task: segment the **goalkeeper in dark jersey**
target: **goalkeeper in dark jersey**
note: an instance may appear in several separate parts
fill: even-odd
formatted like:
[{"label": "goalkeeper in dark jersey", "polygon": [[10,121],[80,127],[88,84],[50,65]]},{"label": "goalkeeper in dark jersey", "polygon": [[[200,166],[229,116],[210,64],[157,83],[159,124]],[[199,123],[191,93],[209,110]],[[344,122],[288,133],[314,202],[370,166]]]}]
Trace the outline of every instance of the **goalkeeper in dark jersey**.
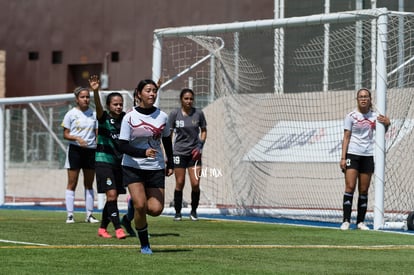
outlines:
[{"label": "goalkeeper in dark jersey", "polygon": [[194,221],[198,221],[197,210],[200,198],[200,180],[199,176],[201,171],[202,164],[201,159],[202,150],[207,136],[207,124],[203,111],[193,107],[194,97],[194,92],[190,89],[186,89],[181,90],[180,97],[181,107],[171,112],[169,116],[169,120],[171,124],[171,129],[173,132],[173,138],[174,172],[176,180],[176,185],[174,193],[174,205],[176,213],[174,219],[179,222],[182,218],[181,212],[183,197],[183,191],[185,183],[186,170],[187,169],[192,189],[191,194],[191,206],[190,219]]},{"label": "goalkeeper in dark jersey", "polygon": [[118,141],[122,119],[126,113],[123,110],[123,96],[119,93],[111,93],[106,96],[106,106],[108,111],[104,110],[100,101],[99,92],[100,82],[98,76],[92,76],[89,81],[91,87],[94,93],[94,99],[96,107],[96,113],[99,124],[98,128],[97,147],[95,157],[95,169],[97,184],[97,189],[98,193],[106,193],[106,202],[102,212],[102,218],[100,227],[98,230],[98,236],[105,238],[109,238],[113,237],[107,231],[108,224],[112,222],[115,228],[116,238],[121,239],[127,238],[121,226],[117,201],[119,194],[126,194],[126,190],[123,185],[121,164],[122,158],[122,154],[119,150]]}]

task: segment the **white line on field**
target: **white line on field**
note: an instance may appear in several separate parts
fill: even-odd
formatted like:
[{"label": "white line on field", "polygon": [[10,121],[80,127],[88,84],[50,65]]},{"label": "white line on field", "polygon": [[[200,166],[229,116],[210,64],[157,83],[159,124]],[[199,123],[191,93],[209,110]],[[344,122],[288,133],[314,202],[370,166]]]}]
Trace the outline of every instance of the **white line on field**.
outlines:
[{"label": "white line on field", "polygon": [[0,239],[0,242],[5,243],[20,244],[28,245],[41,246],[48,246],[48,244],[33,243],[27,242],[14,241],[10,240],[4,240]]},{"label": "white line on field", "polygon": [[[390,250],[407,249],[412,250],[414,249],[414,245],[370,245],[366,246],[350,245],[276,245],[234,245],[231,244],[227,245],[153,245],[152,249],[197,249],[342,249],[365,250]],[[92,248],[138,248],[140,245],[116,245],[106,244],[98,245],[100,244],[90,245],[52,245],[32,243],[22,242],[17,242],[4,240],[0,240],[0,242],[5,242],[19,244],[27,244],[24,246],[18,246],[14,247],[6,246],[0,246],[0,248],[10,249],[11,248],[49,248],[69,249]]]}]

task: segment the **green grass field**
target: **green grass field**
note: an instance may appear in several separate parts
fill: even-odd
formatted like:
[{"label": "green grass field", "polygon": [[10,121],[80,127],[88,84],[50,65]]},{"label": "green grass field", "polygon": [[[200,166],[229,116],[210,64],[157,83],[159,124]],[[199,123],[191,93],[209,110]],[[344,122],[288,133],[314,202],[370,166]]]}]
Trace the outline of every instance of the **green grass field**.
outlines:
[{"label": "green grass field", "polygon": [[[412,274],[412,262],[414,251],[414,235],[374,231],[363,231],[351,230],[344,232],[337,229],[304,227],[284,225],[216,220],[207,220],[174,222],[171,217],[149,218],[150,240],[154,255],[140,255],[138,240],[130,237],[124,240],[99,238],[96,234],[99,224],[88,224],[83,222],[84,213],[75,213],[75,218],[78,222],[74,224],[65,224],[65,212],[16,210],[0,209],[0,274],[236,274]],[[113,233],[113,228],[111,224],[108,232]]]}]

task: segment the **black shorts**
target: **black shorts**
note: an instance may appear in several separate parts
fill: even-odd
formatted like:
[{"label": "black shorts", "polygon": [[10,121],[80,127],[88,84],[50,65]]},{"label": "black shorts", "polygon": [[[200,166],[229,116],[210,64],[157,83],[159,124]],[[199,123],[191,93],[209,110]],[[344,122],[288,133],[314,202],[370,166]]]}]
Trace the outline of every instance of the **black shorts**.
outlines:
[{"label": "black shorts", "polygon": [[126,166],[122,166],[123,178],[123,183],[125,187],[132,183],[140,182],[144,183],[145,188],[165,188],[165,169],[159,170],[146,170],[138,169]]},{"label": "black shorts", "polygon": [[346,154],[346,169],[355,169],[360,173],[373,173],[375,168],[373,156],[362,156],[351,154]]},{"label": "black shorts", "polygon": [[95,149],[87,148],[82,147],[71,144],[69,144],[65,166],[65,168],[72,169],[94,169],[95,167]]},{"label": "black shorts", "polygon": [[196,166],[202,166],[202,162],[201,160],[195,161],[193,160],[191,155],[187,156],[175,155],[173,157],[174,168],[188,168]]},{"label": "black shorts", "polygon": [[108,163],[96,162],[95,168],[97,187],[97,193],[106,193],[106,191],[116,189],[118,194],[126,194],[126,190],[123,184],[122,177],[122,170],[121,166],[117,167]]}]

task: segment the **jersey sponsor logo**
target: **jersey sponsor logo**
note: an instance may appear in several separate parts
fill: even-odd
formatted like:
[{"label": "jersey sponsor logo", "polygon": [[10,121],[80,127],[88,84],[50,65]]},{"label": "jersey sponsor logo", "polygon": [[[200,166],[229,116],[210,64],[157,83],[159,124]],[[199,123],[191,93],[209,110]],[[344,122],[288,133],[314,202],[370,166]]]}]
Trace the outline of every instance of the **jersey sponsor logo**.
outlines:
[{"label": "jersey sponsor logo", "polygon": [[110,133],[111,138],[114,140],[120,139],[119,138],[119,134],[115,133]]}]

